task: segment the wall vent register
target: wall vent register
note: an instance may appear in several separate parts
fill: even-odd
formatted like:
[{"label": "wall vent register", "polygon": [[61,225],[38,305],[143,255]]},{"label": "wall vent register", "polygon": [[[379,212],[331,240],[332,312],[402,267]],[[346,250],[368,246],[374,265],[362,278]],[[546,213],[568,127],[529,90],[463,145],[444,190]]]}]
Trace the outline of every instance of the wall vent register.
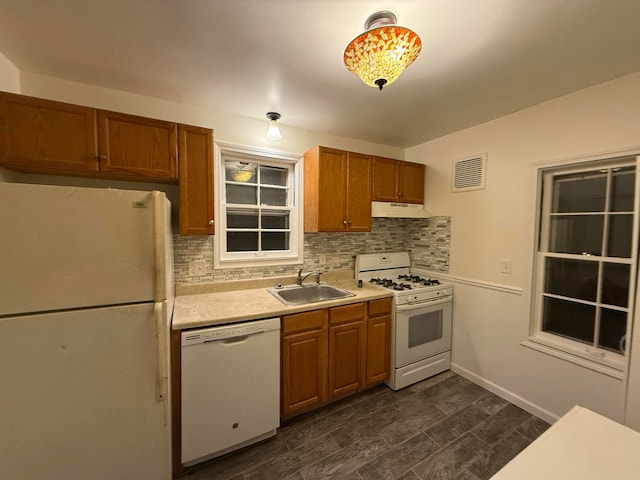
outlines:
[{"label": "wall vent register", "polygon": [[485,189],[486,185],[486,175],[487,155],[483,154],[469,158],[458,160],[453,162],[452,182],[452,192],[458,192]]}]

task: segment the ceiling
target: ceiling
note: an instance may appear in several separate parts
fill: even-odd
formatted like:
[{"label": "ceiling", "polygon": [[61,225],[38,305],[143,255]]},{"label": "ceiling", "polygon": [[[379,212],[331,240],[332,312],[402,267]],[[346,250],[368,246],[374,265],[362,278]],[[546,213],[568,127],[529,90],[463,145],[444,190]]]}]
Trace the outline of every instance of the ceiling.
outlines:
[{"label": "ceiling", "polygon": [[[640,0],[105,0],[0,0],[0,50],[18,69],[264,120],[267,110],[281,112],[284,125],[399,147],[408,147],[640,69]],[[380,9],[395,12],[399,24],[410,28],[422,36],[423,52],[395,83],[380,90],[367,86],[343,67],[342,54],[347,44],[362,31],[366,17]]]}]

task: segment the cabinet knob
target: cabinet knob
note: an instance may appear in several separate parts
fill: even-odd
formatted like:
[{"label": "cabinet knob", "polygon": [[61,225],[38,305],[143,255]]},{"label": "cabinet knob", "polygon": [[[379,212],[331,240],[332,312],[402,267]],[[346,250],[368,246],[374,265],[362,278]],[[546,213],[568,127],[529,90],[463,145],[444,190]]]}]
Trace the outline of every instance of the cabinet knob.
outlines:
[{"label": "cabinet knob", "polygon": [[212,218],[211,220],[209,220],[208,224],[212,226],[213,226],[215,222]]},{"label": "cabinet knob", "polygon": [[347,225],[347,220],[343,220],[343,224],[346,225]]},{"label": "cabinet knob", "polygon": [[108,156],[103,154],[104,155],[99,155],[99,160],[104,161],[106,161],[108,158]]},{"label": "cabinet knob", "polygon": [[351,225],[352,222],[351,221],[347,221],[347,224]]}]

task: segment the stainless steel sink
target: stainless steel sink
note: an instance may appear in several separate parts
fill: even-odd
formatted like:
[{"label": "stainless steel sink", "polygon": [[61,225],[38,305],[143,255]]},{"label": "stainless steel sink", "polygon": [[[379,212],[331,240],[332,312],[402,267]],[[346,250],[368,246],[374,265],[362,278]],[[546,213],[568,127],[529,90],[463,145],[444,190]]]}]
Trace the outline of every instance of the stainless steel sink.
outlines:
[{"label": "stainless steel sink", "polygon": [[354,296],[355,294],[328,284],[318,283],[317,284],[297,285],[293,285],[280,287],[268,288],[267,291],[284,304],[288,306],[294,306]]}]

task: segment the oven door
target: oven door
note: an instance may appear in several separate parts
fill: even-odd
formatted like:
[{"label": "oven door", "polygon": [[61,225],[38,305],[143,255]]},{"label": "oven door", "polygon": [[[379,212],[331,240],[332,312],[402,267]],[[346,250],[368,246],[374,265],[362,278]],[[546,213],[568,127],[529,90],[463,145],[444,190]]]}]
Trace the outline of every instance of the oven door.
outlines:
[{"label": "oven door", "polygon": [[395,309],[395,367],[398,368],[450,350],[451,346],[452,312],[452,298],[448,298],[412,305],[397,305]]}]

